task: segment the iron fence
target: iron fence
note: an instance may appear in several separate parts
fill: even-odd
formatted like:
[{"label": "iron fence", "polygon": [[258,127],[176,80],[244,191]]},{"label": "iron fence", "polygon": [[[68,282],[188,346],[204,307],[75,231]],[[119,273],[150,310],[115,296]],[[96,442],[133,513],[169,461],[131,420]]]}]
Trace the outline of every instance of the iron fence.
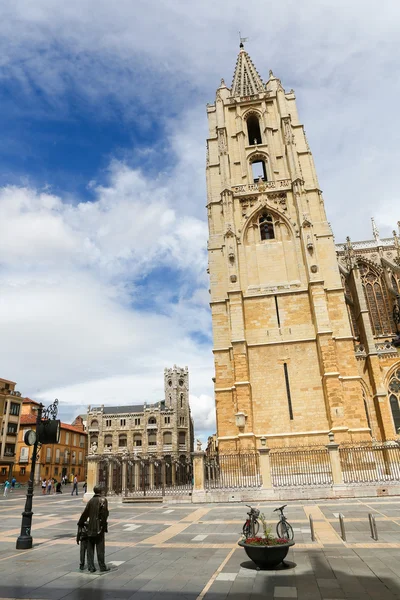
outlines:
[{"label": "iron fence", "polygon": [[400,446],[394,445],[378,445],[367,447],[343,447],[339,448],[339,453],[344,483],[372,483],[379,482],[400,481]]},{"label": "iron fence", "polygon": [[333,483],[332,470],[328,450],[319,448],[311,449],[298,450],[271,451],[270,454],[272,483],[274,487],[307,486],[328,486]]},{"label": "iron fence", "polygon": [[214,489],[218,488],[227,489],[260,487],[262,483],[259,466],[259,457],[258,453],[248,453],[246,454],[241,454],[219,455],[206,460],[205,467],[205,485],[207,489]]}]

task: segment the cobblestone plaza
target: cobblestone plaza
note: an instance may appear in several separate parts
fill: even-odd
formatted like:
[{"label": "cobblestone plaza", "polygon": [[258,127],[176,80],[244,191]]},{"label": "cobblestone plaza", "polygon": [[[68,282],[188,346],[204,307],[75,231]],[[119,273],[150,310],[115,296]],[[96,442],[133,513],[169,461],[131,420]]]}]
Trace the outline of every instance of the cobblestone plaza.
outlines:
[{"label": "cobblestone plaza", "polygon": [[[29,598],[54,600],[97,599],[168,600],[173,599],[204,600],[280,598],[296,598],[305,600],[374,598],[381,600],[400,598],[400,498],[372,498],[337,500],[291,501],[285,512],[294,529],[296,545],[290,550],[286,567],[271,571],[258,571],[237,545],[246,512],[246,505],[237,503],[208,505],[147,503],[123,504],[120,498],[109,498],[109,532],[106,537],[106,560],[112,571],[100,575],[79,571],[79,550],[75,540],[77,520],[83,508],[82,497],[70,497],[67,487],[65,495],[42,496],[35,494],[33,525],[34,548],[27,551],[15,551],[15,541],[20,531],[21,515],[25,499],[20,489],[0,501],[0,598]],[[276,520],[273,511],[277,503],[259,503],[258,507],[272,524]],[[378,532],[378,542],[371,539],[367,513],[375,515]],[[338,513],[344,514],[347,542],[340,539]],[[309,514],[314,518],[316,541],[311,541]]]}]

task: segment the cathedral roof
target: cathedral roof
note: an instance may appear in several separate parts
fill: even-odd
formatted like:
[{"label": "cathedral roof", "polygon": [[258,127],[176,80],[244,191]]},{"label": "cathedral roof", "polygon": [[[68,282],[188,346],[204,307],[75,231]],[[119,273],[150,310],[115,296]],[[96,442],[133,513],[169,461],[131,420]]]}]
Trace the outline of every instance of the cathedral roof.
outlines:
[{"label": "cathedral roof", "polygon": [[241,96],[239,97],[255,95],[264,90],[264,84],[253,63],[248,53],[243,48],[242,44],[238,57],[232,84],[232,96]]}]

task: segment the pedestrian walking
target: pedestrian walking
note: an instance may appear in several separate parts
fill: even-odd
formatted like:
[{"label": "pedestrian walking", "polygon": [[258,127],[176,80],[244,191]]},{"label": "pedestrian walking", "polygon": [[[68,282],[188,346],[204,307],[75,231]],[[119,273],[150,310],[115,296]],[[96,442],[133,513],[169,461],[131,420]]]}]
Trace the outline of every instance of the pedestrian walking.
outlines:
[{"label": "pedestrian walking", "polygon": [[87,554],[88,542],[88,522],[85,522],[82,527],[78,527],[77,537],[76,539],[78,546],[80,543],[80,570],[84,570],[86,554]]},{"label": "pedestrian walking", "polygon": [[83,487],[83,490],[85,494],[87,491],[87,484],[86,479],[85,481],[82,487]]},{"label": "pedestrian walking", "polygon": [[47,494],[49,495],[51,494],[52,486],[52,481],[50,477],[47,481]]},{"label": "pedestrian walking", "polygon": [[73,495],[75,490],[76,494],[77,496],[78,494],[78,479],[76,475],[75,474],[73,481],[73,488],[71,494],[72,495]]},{"label": "pedestrian walking", "polygon": [[91,573],[96,571],[94,563],[94,553],[95,547],[100,570],[102,572],[111,570],[105,565],[105,533],[109,531],[107,521],[109,513],[107,499],[101,496],[101,489],[98,485],[93,488],[94,495],[87,504],[78,522],[78,527],[83,527],[84,523],[88,520],[88,546],[87,551],[88,569]]},{"label": "pedestrian walking", "polygon": [[16,478],[14,476],[11,481],[11,492],[14,491],[16,482]]},{"label": "pedestrian walking", "polygon": [[11,486],[11,483],[7,480],[6,479],[4,486],[4,496],[7,497]]},{"label": "pedestrian walking", "polygon": [[42,491],[42,495],[45,495],[46,493],[47,486],[46,479],[43,479],[41,483]]}]

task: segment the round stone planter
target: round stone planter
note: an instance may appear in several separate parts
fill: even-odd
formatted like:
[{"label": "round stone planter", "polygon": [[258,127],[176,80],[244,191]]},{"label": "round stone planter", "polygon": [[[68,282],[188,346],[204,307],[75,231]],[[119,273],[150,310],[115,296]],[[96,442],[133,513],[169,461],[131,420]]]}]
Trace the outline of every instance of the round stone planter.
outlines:
[{"label": "round stone planter", "polygon": [[260,569],[266,569],[275,567],[281,563],[286,557],[290,547],[294,545],[295,541],[289,541],[284,544],[269,546],[259,546],[247,544],[243,541],[239,541],[238,545],[244,548],[247,555]]}]

